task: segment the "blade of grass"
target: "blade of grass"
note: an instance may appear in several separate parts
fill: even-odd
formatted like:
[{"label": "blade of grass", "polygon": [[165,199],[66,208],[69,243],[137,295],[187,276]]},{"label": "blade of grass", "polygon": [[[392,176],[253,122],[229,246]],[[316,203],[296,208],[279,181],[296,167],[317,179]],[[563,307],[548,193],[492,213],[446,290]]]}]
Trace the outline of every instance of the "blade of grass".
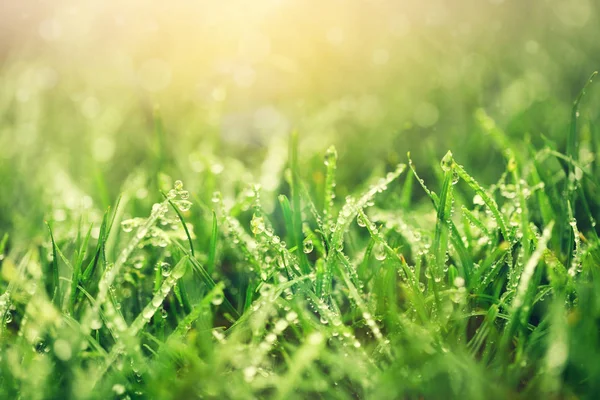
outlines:
[{"label": "blade of grass", "polygon": [[213,209],[212,214],[212,223],[209,247],[207,266],[207,272],[211,276],[215,269],[218,232],[218,228],[216,212]]}]

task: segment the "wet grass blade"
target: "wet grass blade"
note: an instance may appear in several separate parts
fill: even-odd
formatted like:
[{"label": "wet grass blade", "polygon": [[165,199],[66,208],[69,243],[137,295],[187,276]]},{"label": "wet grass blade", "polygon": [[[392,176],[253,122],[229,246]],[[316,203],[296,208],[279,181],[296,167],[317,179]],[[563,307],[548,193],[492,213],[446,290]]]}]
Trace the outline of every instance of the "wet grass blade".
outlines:
[{"label": "wet grass blade", "polygon": [[462,166],[454,162],[453,165],[453,169],[463,181],[469,185],[474,191],[474,192],[480,196],[492,214],[503,236],[504,240],[510,241],[512,238],[508,231],[506,223],[499,209],[497,204],[476,180],[468,174]]},{"label": "wet grass blade", "polygon": [[302,248],[302,242],[297,242],[294,233],[295,229],[294,218],[294,213],[291,208],[288,200],[285,195],[280,195],[278,198],[281,206],[288,235],[291,240],[292,247],[290,251],[294,250],[293,251],[297,255],[302,273],[306,274],[310,273],[310,268],[307,260]]},{"label": "wet grass blade", "polygon": [[56,307],[60,309],[62,301],[61,302],[62,296],[60,288],[60,280],[58,258],[58,250],[50,224],[46,223],[50,234],[52,249],[53,259],[51,264],[52,282],[53,293],[52,294],[52,301]]},{"label": "wet grass blade", "polygon": [[182,214],[176,205],[169,199],[165,193],[161,191],[161,193],[165,199],[176,213],[178,217],[186,235],[190,248],[190,252],[192,257],[196,256],[195,255],[194,247],[193,245],[193,241],[190,234],[186,223],[184,218]]},{"label": "wet grass blade", "polygon": [[436,261],[436,268],[432,271],[436,282],[440,282],[446,262],[448,248],[449,230],[449,220],[451,219],[453,200],[452,194],[453,190],[453,172],[452,167],[453,161],[451,152],[448,152],[442,161],[442,165],[444,170],[444,176],[443,185],[440,194],[437,215],[435,233],[433,244],[433,248]]},{"label": "wet grass blade", "polygon": [[[598,73],[596,70],[586,82],[573,104],[571,111],[571,118],[569,132],[567,138],[566,157],[576,163],[579,157],[578,146],[578,138],[577,123],[579,116],[579,109],[580,103],[586,92],[586,90]],[[565,163],[565,167],[567,178],[564,184],[564,191],[566,195],[564,202],[564,207],[570,207],[575,205],[578,182],[577,182],[574,163]],[[574,233],[570,226],[570,221],[561,221],[561,231],[562,245],[566,255],[566,266],[568,270],[571,266],[574,249]]]},{"label": "wet grass blade", "polygon": [[216,257],[217,244],[218,236],[218,226],[216,213],[213,209],[212,214],[212,221],[209,248],[207,266],[207,271],[209,275],[213,273],[215,269]]}]

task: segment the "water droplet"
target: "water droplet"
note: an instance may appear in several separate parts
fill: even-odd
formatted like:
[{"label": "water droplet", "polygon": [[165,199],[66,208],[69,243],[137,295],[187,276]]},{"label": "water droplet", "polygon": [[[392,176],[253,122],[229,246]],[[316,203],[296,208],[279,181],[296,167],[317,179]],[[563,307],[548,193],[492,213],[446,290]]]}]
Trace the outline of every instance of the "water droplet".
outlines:
[{"label": "water droplet", "polygon": [[253,380],[257,372],[257,368],[253,366],[248,366],[250,367],[247,367],[243,370],[244,378],[247,381],[245,382],[249,382]]},{"label": "water droplet", "polygon": [[132,231],[135,226],[135,220],[133,219],[128,219],[121,222],[121,226],[124,232],[128,233]]},{"label": "water droplet", "polygon": [[222,291],[218,291],[220,292],[215,293],[211,301],[212,304],[217,306],[222,304],[224,301],[224,295]]},{"label": "water droplet", "polygon": [[189,211],[192,205],[192,204],[190,201],[186,200],[180,200],[175,203],[179,210],[183,212],[185,212]]},{"label": "water droplet", "polygon": [[287,313],[285,318],[288,322],[292,322],[296,320],[298,318],[298,314],[296,312],[292,311],[291,311]]},{"label": "water droplet", "polygon": [[453,159],[452,152],[448,151],[441,161],[441,167],[443,171],[447,172],[451,170],[452,169],[454,160]]},{"label": "water droplet", "polygon": [[144,309],[142,315],[146,320],[150,320],[154,314],[155,310],[154,308],[148,307]]},{"label": "water droplet", "polygon": [[257,235],[261,233],[265,230],[265,226],[263,217],[260,217],[255,214],[252,219],[251,222],[251,230],[253,234]]},{"label": "water droplet", "polygon": [[324,164],[327,166],[331,165],[332,163],[336,161],[337,157],[337,153],[335,147],[331,145],[326,152],[324,160]]},{"label": "water droplet", "polygon": [[307,342],[312,345],[317,345],[323,342],[323,336],[321,333],[317,332],[314,332],[310,334],[307,339]]},{"label": "water droplet", "polygon": [[288,321],[285,320],[285,319],[281,319],[276,322],[274,330],[278,332],[283,332],[289,325]]},{"label": "water droplet", "polygon": [[161,296],[156,296],[151,300],[151,304],[155,307],[159,307],[163,302],[163,300]]},{"label": "water droplet", "polygon": [[161,316],[164,320],[165,319],[169,316],[168,315],[167,311],[163,308],[162,308],[161,312]]},{"label": "water droplet", "polygon": [[265,283],[264,282],[259,291],[260,295],[264,297],[267,297],[271,295],[273,291],[273,289],[272,285]]},{"label": "water droplet", "polygon": [[183,182],[180,180],[176,180],[174,184],[174,188],[176,191],[180,191],[183,190]]},{"label": "water droplet", "polygon": [[163,277],[168,277],[171,273],[171,267],[169,263],[163,262],[160,264],[161,273]]},{"label": "water droplet", "polygon": [[175,199],[177,196],[177,191],[175,189],[171,189],[167,194],[167,198],[171,200]]},{"label": "water droplet", "polygon": [[101,320],[97,318],[96,318],[92,320],[90,324],[90,328],[93,330],[99,330],[102,326],[103,325]]},{"label": "water droplet", "polygon": [[366,222],[362,214],[363,213],[359,214],[358,214],[356,219],[359,227],[364,227],[366,226]]},{"label": "water droplet", "polygon": [[119,396],[124,394],[126,390],[125,386],[121,384],[114,384],[112,388],[113,392]]},{"label": "water droplet", "polygon": [[67,361],[71,358],[72,354],[72,350],[71,346],[68,341],[61,339],[57,339],[59,340],[56,340],[53,347],[55,356],[59,359],[63,361]]},{"label": "water droplet", "polygon": [[450,182],[454,185],[458,183],[460,179],[460,178],[457,172],[455,171],[453,171],[452,176],[452,182]]},{"label": "water droplet", "polygon": [[142,269],[142,268],[144,264],[144,258],[142,257],[136,257],[133,261],[133,265],[135,269]]},{"label": "water droplet", "polygon": [[303,252],[306,254],[308,254],[312,252],[314,247],[313,243],[311,239],[305,239],[303,243]]},{"label": "water droplet", "polygon": [[5,322],[6,324],[10,324],[12,322],[13,318],[12,313],[9,311],[7,311],[5,315]]},{"label": "water droplet", "polygon": [[453,282],[455,286],[461,288],[459,287],[464,287],[465,283],[465,281],[463,277],[457,276],[454,280],[454,282]]},{"label": "water droplet", "polygon": [[[28,294],[33,295],[35,292],[37,288],[37,286],[36,282],[33,282],[31,281],[26,284],[26,290]],[[1,262],[1,258],[0,260]]]},{"label": "water droplet", "polygon": [[374,252],[375,258],[380,261],[381,261],[385,260],[387,256],[386,251],[385,245],[382,243],[378,243],[374,250]]},{"label": "water droplet", "polygon": [[278,336],[273,333],[269,333],[265,338],[265,341],[270,344],[274,343],[276,341],[277,337]]}]

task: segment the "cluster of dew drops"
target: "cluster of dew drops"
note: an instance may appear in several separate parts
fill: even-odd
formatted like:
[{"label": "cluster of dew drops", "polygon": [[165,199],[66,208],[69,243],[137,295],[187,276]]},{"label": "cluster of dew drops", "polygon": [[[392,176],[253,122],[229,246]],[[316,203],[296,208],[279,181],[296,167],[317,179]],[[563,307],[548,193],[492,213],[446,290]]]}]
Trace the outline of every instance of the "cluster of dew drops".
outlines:
[{"label": "cluster of dew drops", "polygon": [[146,243],[156,247],[167,247],[169,243],[169,236],[164,229],[178,230],[181,226],[181,222],[178,215],[169,213],[169,203],[172,203],[180,212],[186,212],[190,210],[192,203],[189,199],[190,196],[189,191],[185,190],[181,180],[175,181],[173,189],[169,190],[166,195],[166,200],[161,203],[155,203],[152,208],[151,218],[157,219],[157,226],[152,225],[144,229],[149,219],[145,218],[133,218],[127,219],[121,222],[121,226],[124,232],[129,233],[138,228],[138,234],[142,236],[146,241],[139,244],[143,247]]},{"label": "cluster of dew drops", "polygon": [[[152,212],[149,218],[135,218],[127,219],[121,222],[121,227],[125,233],[129,233],[136,230],[136,236],[140,241],[137,247],[141,249],[147,245],[160,248],[166,248],[171,241],[168,229],[175,231],[181,229],[181,222],[177,213],[169,213],[170,204],[174,205],[181,212],[186,212],[190,210],[192,203],[189,199],[190,195],[188,191],[184,189],[183,183],[180,179],[174,182],[174,187],[165,194],[166,199],[161,203],[155,203],[152,208]],[[162,276],[166,278],[170,276],[171,272],[171,264],[163,260],[157,263],[155,270],[160,269]],[[140,270],[144,267],[146,259],[143,255],[137,255],[131,259],[131,263],[134,269]],[[191,224],[187,223],[188,229],[193,232]]]}]

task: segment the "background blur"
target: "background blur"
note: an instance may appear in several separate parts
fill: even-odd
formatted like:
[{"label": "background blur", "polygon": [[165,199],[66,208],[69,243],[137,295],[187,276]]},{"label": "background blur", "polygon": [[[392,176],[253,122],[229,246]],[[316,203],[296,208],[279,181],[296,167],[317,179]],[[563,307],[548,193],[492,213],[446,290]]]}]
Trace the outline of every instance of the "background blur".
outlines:
[{"label": "background blur", "polygon": [[[49,207],[60,201],[70,207],[106,207],[132,180],[127,180],[137,168],[145,168],[148,181],[160,170],[200,188],[193,175],[210,169],[222,186],[228,186],[228,173],[245,182],[259,181],[268,189],[275,189],[278,177],[270,176],[281,170],[287,158],[287,138],[291,130],[299,131],[302,165],[320,166],[327,146],[335,144],[340,154],[341,195],[379,170],[404,161],[409,150],[426,175],[448,149],[484,183],[494,182],[503,163],[500,153],[480,131],[474,119],[474,111],[481,107],[511,136],[531,135],[533,142],[545,135],[562,144],[568,128],[570,105],[589,75],[600,66],[600,6],[591,0],[483,1],[479,0],[335,1],[291,0],[225,1],[60,1],[5,0],[0,6],[0,229],[45,217]],[[598,121],[599,90],[591,90],[581,110],[588,121]]]}]

